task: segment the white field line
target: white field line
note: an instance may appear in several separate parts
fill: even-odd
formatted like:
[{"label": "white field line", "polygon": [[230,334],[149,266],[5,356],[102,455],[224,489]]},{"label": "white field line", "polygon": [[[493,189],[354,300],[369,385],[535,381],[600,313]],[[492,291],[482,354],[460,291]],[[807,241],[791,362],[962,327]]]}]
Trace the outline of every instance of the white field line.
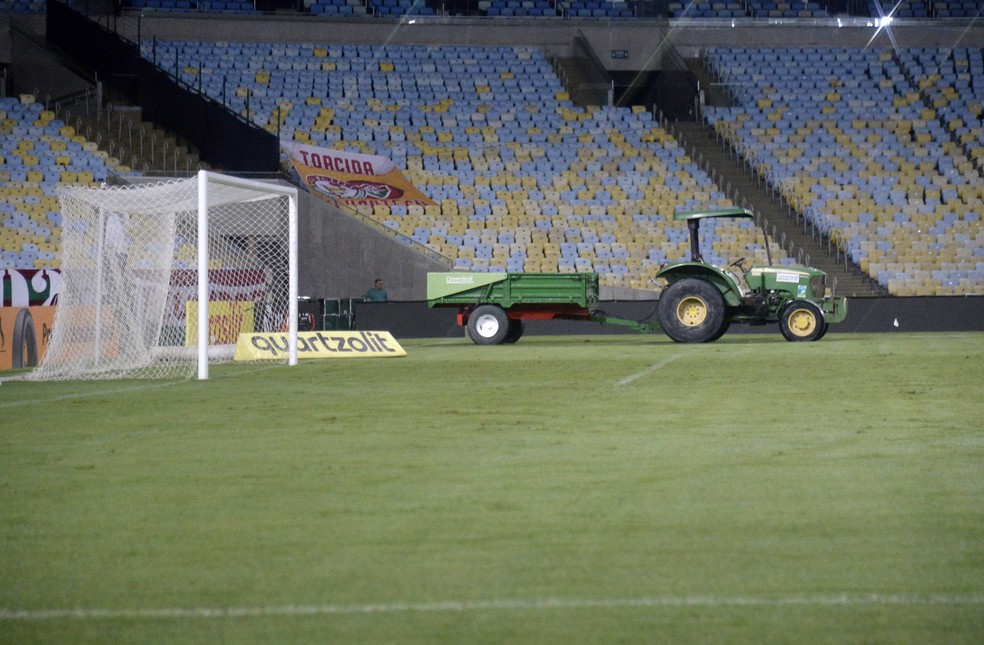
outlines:
[{"label": "white field line", "polygon": [[[60,395],[49,397],[0,401],[0,409],[24,406],[32,406],[45,405],[53,402],[119,394],[130,392],[168,387],[188,382],[185,380],[180,381],[171,381],[157,382],[151,381],[138,384],[108,389],[95,389],[91,391]],[[1,395],[4,388],[0,388]]]},{"label": "white field line", "polygon": [[615,386],[622,386],[627,385],[641,378],[661,369],[676,360],[685,356],[685,353],[680,353],[669,357],[658,363],[652,365],[638,372],[623,378],[615,382]]},{"label": "white field line", "polygon": [[[192,378],[157,381],[148,379],[132,385],[103,389],[97,387],[90,391],[41,398],[19,399],[0,401],[0,409],[27,406],[33,407],[53,402],[111,395],[183,385],[195,382]],[[232,374],[210,374],[210,379],[214,380],[273,369],[282,365],[278,363],[274,365],[258,365],[238,370]],[[0,379],[0,385],[7,381],[11,382],[18,381],[28,382],[18,376],[6,379]],[[93,384],[113,383],[106,380],[104,381],[92,381]],[[0,396],[5,392],[0,386]]]},{"label": "white field line", "polygon": [[574,599],[441,601],[420,603],[387,603],[344,605],[293,605],[268,607],[104,609],[90,608],[35,610],[20,610],[0,609],[0,621],[40,621],[63,619],[171,619],[374,614],[409,613],[442,613],[496,611],[533,611],[607,608],[689,608],[816,606],[821,607],[905,606],[953,606],[984,605],[984,594],[945,594],[915,595],[871,593],[867,594],[850,594],[777,597],[716,597],[712,596],[652,597],[613,599]]}]

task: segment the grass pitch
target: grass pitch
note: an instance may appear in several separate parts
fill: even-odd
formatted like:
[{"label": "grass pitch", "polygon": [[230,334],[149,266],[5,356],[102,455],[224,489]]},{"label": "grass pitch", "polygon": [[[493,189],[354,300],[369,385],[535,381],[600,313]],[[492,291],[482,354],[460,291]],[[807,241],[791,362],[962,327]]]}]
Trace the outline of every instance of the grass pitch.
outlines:
[{"label": "grass pitch", "polygon": [[0,634],[2,643],[420,643],[980,643],[984,635],[984,334],[831,335],[819,343],[795,344],[770,336],[727,336],[715,344],[688,346],[649,336],[527,337],[514,346],[477,347],[464,340],[405,341],[406,359],[304,362],[296,368],[235,365],[214,368],[209,382],[2,383],[0,394]]}]

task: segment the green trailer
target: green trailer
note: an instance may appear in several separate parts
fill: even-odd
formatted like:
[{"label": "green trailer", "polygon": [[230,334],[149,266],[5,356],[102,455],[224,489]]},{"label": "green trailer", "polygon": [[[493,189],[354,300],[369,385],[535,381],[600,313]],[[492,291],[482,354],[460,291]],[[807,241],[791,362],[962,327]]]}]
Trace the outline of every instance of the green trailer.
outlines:
[{"label": "green trailer", "polygon": [[[753,324],[777,323],[783,336],[790,341],[814,341],[822,338],[830,326],[846,319],[847,299],[836,296],[828,289],[825,272],[810,267],[754,266],[744,269],[744,257],[724,268],[704,262],[700,250],[700,221],[711,218],[753,218],[747,209],[729,208],[675,213],[673,220],[687,223],[691,238],[691,260],[665,264],[654,277],[666,285],[656,303],[657,322],[647,323],[608,315],[599,310],[599,275],[595,273],[428,273],[428,306],[458,308],[457,320],[475,343],[488,345],[514,342],[522,336],[525,320],[567,319],[619,325],[648,334],[662,329],[673,341],[687,343],[715,341],[722,336],[733,322]],[[771,266],[768,238],[763,234],[766,252]]]},{"label": "green trailer", "polygon": [[640,332],[650,333],[658,330],[658,325],[642,323],[606,314],[599,310],[599,273],[540,274],[536,273],[429,273],[427,285],[429,307],[453,307],[458,309],[457,320],[459,325],[465,327],[468,335],[476,344],[488,345],[515,342],[523,335],[525,320],[577,320],[625,326]]}]

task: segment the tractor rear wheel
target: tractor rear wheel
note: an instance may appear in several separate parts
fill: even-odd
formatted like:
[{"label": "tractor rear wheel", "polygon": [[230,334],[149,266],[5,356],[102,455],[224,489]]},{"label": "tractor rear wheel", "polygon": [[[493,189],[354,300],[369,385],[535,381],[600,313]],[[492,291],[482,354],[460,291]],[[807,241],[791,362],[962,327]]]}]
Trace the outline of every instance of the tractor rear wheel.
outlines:
[{"label": "tractor rear wheel", "polygon": [[789,341],[814,341],[820,339],[826,331],[827,325],[821,309],[814,303],[803,300],[790,302],[783,311],[780,317],[780,329],[784,337]]},{"label": "tractor rear wheel", "polygon": [[469,337],[477,345],[496,345],[504,342],[510,330],[510,321],[506,313],[501,307],[494,305],[480,305],[473,310],[469,317],[466,329]]},{"label": "tractor rear wheel", "polygon": [[726,308],[722,294],[713,284],[698,278],[685,278],[672,283],[663,292],[657,304],[657,312],[662,329],[674,342],[689,343],[697,343],[717,340],[724,332]]}]

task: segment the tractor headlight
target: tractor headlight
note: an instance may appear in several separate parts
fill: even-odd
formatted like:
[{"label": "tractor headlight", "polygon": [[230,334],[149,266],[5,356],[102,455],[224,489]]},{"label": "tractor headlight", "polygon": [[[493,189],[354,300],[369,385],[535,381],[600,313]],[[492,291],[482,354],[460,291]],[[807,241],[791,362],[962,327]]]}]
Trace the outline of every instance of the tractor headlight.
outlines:
[{"label": "tractor headlight", "polygon": [[814,298],[821,298],[825,297],[825,275],[818,275],[810,278],[810,290]]}]

